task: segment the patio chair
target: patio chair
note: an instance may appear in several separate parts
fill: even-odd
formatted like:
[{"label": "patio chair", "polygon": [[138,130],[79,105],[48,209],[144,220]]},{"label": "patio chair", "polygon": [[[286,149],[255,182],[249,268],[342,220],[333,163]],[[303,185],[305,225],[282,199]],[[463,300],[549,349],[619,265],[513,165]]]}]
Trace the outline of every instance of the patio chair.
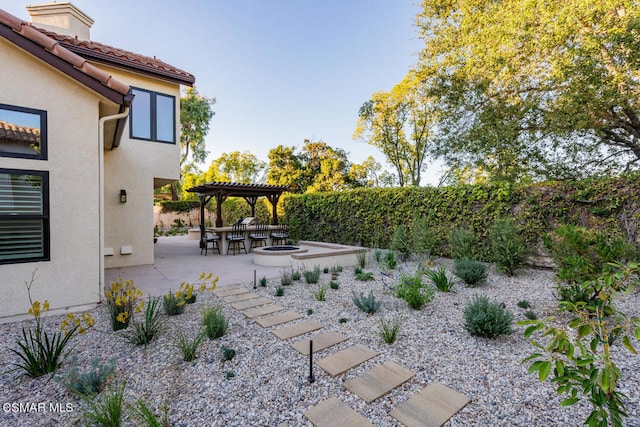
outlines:
[{"label": "patio chair", "polygon": [[289,238],[288,229],[286,225],[284,225],[279,227],[271,233],[272,243],[274,245],[285,244],[287,239]]},{"label": "patio chair", "polygon": [[251,241],[249,252],[255,247],[265,246],[268,236],[268,224],[264,223],[257,223],[255,231],[249,233],[249,237]]},{"label": "patio chair", "polygon": [[212,250],[217,250],[220,255],[220,250],[218,240],[219,242],[220,236],[217,234],[206,230],[204,225],[202,224],[200,225],[201,235],[201,242],[200,240],[201,256],[204,249],[205,255],[206,256],[208,252],[208,247],[211,243]]},{"label": "patio chair", "polygon": [[236,248],[240,251],[240,245],[242,245],[242,249],[244,250],[245,254],[247,253],[245,244],[245,240],[246,224],[239,223],[235,223],[232,227],[232,231],[227,234],[226,239],[228,240],[227,255],[232,245],[233,247],[233,254],[235,257]]}]

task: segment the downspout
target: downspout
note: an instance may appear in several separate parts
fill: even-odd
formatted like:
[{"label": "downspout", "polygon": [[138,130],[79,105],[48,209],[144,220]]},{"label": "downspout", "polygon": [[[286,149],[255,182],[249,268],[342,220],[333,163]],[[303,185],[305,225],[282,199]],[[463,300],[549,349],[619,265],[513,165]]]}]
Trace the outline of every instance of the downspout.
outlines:
[{"label": "downspout", "polygon": [[105,221],[104,206],[104,126],[107,121],[118,120],[127,117],[129,113],[129,107],[125,107],[124,111],[115,115],[105,116],[99,119],[99,270],[100,274],[99,285],[99,301],[102,301],[104,297],[104,282],[105,278],[104,269],[104,225]]}]

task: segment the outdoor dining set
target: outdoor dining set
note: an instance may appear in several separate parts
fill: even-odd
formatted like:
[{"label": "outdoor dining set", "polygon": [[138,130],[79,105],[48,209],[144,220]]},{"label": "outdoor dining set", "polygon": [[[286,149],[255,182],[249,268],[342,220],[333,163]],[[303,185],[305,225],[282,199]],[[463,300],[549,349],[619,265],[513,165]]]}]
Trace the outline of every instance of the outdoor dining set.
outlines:
[{"label": "outdoor dining set", "polygon": [[247,242],[249,245],[249,253],[254,248],[263,246],[278,245],[284,244],[289,237],[288,230],[286,225],[271,225],[264,223],[251,224],[252,221],[243,221],[239,220],[231,226],[223,227],[216,227],[208,228],[201,224],[200,226],[202,238],[200,243],[201,253],[207,255],[209,248],[219,254],[223,253],[228,254],[231,250],[233,255],[242,250],[247,255]]}]

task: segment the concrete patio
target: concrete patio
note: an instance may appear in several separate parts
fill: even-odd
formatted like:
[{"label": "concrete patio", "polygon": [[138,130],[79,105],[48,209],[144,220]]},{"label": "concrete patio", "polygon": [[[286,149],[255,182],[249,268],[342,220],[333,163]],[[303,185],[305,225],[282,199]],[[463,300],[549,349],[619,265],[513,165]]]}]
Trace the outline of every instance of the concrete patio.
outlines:
[{"label": "concrete patio", "polygon": [[262,277],[273,278],[281,276],[283,267],[276,267],[253,265],[253,254],[220,255],[216,252],[209,250],[208,255],[200,255],[199,241],[185,236],[161,236],[154,246],[154,264],[150,265],[105,269],[105,282],[107,286],[112,282],[121,277],[126,280],[133,279],[136,287],[146,295],[158,296],[165,294],[170,290],[176,290],[183,281],[192,282],[196,280],[202,272],[211,272],[219,277],[218,286],[234,284],[253,284],[254,270],[258,281]]}]

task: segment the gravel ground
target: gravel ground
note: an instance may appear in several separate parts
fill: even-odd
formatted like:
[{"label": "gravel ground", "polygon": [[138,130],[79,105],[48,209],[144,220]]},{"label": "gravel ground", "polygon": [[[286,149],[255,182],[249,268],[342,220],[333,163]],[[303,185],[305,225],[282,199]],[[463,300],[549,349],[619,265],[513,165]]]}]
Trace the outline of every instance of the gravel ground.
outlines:
[{"label": "gravel ground", "polygon": [[[540,319],[551,315],[561,320],[553,294],[553,273],[545,270],[523,270],[515,277],[508,277],[491,270],[487,284],[473,289],[458,283],[453,293],[436,292],[434,300],[421,311],[411,310],[387,289],[374,262],[364,270],[373,272],[376,280],[364,282],[354,280],[353,268],[345,268],[338,278],[340,290],[327,289],[325,302],[316,301],[312,292],[319,287],[298,281],[286,287],[284,297],[274,297],[280,279],[269,281],[266,288],[258,287],[257,292],[292,310],[321,323],[324,331],[333,330],[348,336],[349,340],[314,355],[320,358],[357,343],[379,352],[378,356],[334,379],[316,367],[316,383],[308,384],[308,359],[290,347],[289,343],[312,334],[283,342],[211,294],[199,295],[196,303],[188,306],[185,314],[168,318],[166,331],[145,349],[131,344],[121,334],[110,331],[110,322],[105,306],[91,310],[97,324],[85,335],[74,339],[74,352],[81,366],[88,366],[93,357],[115,358],[117,365],[116,379],[127,381],[126,401],[144,398],[155,410],[166,401],[172,426],[310,426],[303,413],[326,397],[335,396],[378,426],[400,425],[388,413],[431,383],[437,381],[469,397],[472,401],[448,422],[447,426],[579,426],[591,411],[585,402],[566,408],[559,407],[560,398],[550,382],[541,383],[519,362],[534,350],[522,337],[523,327],[515,327],[514,334],[490,340],[471,337],[463,328],[463,307],[474,295],[482,293],[505,304],[517,320],[523,320],[525,311],[515,304],[526,298]],[[6,372],[18,358],[11,352],[22,326],[33,322],[0,324],[1,403],[0,426],[67,426],[88,424],[82,415],[87,405],[66,391],[55,379],[20,377],[18,372]],[[410,381],[369,405],[344,388],[342,383],[388,360],[403,365],[417,374]],[[195,362],[185,363],[174,344],[177,330],[195,337],[200,327],[202,306],[220,304],[230,323],[229,333],[219,340],[205,340]],[[626,426],[640,426],[640,356],[633,356],[614,344],[614,358],[623,374],[618,388],[628,395]],[[396,343],[387,346],[378,335],[380,318],[390,319],[403,315],[404,323]],[[371,317],[359,311],[352,302],[352,291],[368,293],[370,289],[382,303],[382,309]],[[640,316],[639,295],[638,291],[616,306],[629,315]],[[221,362],[222,346],[234,348],[238,354],[231,362]],[[400,264],[394,275],[415,270],[415,264]],[[60,317],[51,317],[44,320],[51,330],[59,326]],[[36,405],[29,411],[13,411],[19,403]],[[141,425],[139,421],[129,416],[124,425]],[[442,259],[436,262],[450,269],[451,261]],[[323,274],[320,283],[327,286],[330,274]],[[236,376],[227,380],[226,372],[233,372]],[[384,281],[389,286],[394,280],[386,277]],[[66,364],[59,372],[64,376]],[[253,283],[243,283],[249,289]]]}]

